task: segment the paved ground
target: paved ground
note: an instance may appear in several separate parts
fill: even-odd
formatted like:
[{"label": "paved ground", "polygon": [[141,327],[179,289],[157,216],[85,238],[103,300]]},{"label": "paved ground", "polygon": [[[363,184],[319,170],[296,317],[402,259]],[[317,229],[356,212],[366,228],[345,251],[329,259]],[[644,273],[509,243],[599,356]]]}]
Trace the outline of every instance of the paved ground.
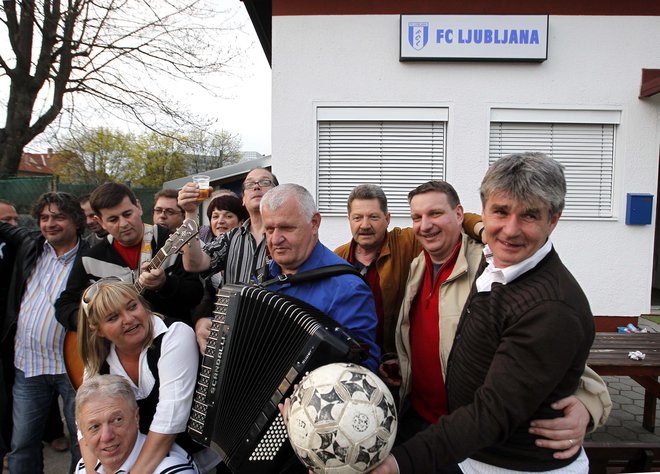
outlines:
[{"label": "paved ground", "polygon": [[[644,402],[644,389],[638,384],[628,377],[603,377],[607,384],[613,404],[612,412],[605,426],[587,437],[596,441],[627,441],[660,442],[660,412],[656,416],[656,428],[653,434],[642,427],[643,410]],[[639,318],[639,328],[645,328],[653,332],[660,332],[660,325],[643,318]]]},{"label": "paved ground", "polygon": [[[597,441],[631,441],[660,442],[660,412],[657,416],[655,433],[651,433],[642,427],[643,403],[643,389],[631,379],[626,377],[605,377],[613,403],[613,410],[605,426],[587,437]],[[65,474],[68,468],[69,458],[69,453],[59,453],[47,446],[44,448],[45,466],[45,474]],[[650,331],[660,332],[660,325],[654,323],[644,319],[640,318],[639,327],[647,327]]]}]

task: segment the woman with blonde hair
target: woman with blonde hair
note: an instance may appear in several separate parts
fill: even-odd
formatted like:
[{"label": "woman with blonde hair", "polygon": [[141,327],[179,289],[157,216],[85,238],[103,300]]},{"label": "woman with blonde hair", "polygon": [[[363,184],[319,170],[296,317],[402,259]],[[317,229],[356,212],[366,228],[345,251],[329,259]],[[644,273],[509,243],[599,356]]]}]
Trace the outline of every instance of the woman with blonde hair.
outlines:
[{"label": "woman with blonde hair", "polygon": [[[98,374],[115,374],[125,377],[129,382],[136,396],[140,410],[140,430],[147,438],[135,465],[131,470],[132,474],[151,473],[168,452],[175,441],[193,456],[201,471],[205,472],[220,461],[213,452],[195,443],[185,432],[195,386],[198,362],[198,355],[194,332],[190,327],[181,322],[174,322],[168,326],[160,315],[151,311],[145,299],[141,297],[133,286],[113,277],[96,281],[83,294],[79,312],[78,333],[78,348],[85,365],[85,379]],[[84,458],[85,447],[81,446]]]}]

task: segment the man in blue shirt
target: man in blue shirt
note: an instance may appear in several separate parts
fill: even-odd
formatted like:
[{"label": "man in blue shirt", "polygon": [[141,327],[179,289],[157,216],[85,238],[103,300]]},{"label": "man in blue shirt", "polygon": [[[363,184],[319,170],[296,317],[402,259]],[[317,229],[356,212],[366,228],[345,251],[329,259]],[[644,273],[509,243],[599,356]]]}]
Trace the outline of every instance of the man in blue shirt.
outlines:
[{"label": "man in blue shirt", "polygon": [[[319,242],[318,235],[321,217],[310,194],[304,187],[293,184],[284,184],[269,190],[263,197],[260,204],[260,210],[266,233],[266,244],[272,260],[268,265],[268,277],[276,277],[285,274],[291,275],[331,265],[349,264]],[[373,371],[377,370],[380,351],[375,341],[377,320],[373,298],[370,288],[360,277],[354,274],[343,274],[317,280],[292,284],[286,282],[268,286],[270,290],[297,298],[315,307],[334,319],[348,330],[359,342],[368,344],[370,354],[364,365]]]}]

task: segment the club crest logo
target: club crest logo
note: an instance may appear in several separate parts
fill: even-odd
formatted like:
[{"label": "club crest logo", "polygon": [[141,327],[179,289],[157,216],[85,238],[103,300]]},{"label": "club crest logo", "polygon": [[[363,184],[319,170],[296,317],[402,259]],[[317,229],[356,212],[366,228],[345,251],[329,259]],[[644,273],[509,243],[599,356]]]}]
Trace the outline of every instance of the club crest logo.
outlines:
[{"label": "club crest logo", "polygon": [[419,51],[425,47],[428,42],[429,24],[428,22],[408,22],[408,39],[409,43],[413,49]]}]

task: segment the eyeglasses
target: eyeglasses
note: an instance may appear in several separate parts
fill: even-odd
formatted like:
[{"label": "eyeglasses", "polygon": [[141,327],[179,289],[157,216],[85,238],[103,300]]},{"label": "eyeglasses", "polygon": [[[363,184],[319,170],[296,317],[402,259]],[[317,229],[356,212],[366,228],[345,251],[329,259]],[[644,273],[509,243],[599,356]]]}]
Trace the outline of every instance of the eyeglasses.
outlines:
[{"label": "eyeglasses", "polygon": [[81,305],[87,317],[89,316],[88,310],[88,306],[96,294],[101,284],[118,283],[124,282],[118,277],[111,276],[109,277],[102,278],[96,281],[85,290],[81,299]]},{"label": "eyeglasses", "polygon": [[157,207],[153,209],[154,214],[165,214],[165,215],[170,217],[178,214],[182,214],[183,212],[179,210],[175,210],[170,208],[161,208]]},{"label": "eyeglasses", "polygon": [[262,187],[260,188],[271,187],[273,186],[273,181],[270,179],[265,178],[267,179],[263,179],[256,181],[245,181],[243,184],[243,188],[244,190],[253,189],[257,186]]}]

